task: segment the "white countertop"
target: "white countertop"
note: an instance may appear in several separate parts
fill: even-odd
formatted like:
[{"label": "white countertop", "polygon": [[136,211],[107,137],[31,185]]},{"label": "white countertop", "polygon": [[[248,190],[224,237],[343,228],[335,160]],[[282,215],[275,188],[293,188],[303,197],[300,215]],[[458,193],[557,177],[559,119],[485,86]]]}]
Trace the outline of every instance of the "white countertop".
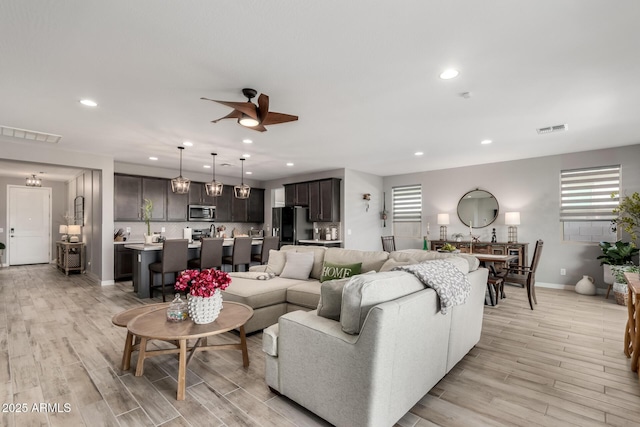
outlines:
[{"label": "white countertop", "polygon": [[113,241],[114,245],[135,244],[143,244],[143,241],[141,240],[128,240],[126,241]]},{"label": "white countertop", "polygon": [[[148,244],[140,243],[118,242],[113,243],[124,243],[127,245],[124,247],[131,249],[143,251],[155,251],[162,250],[163,243],[156,243]],[[234,238],[225,238],[224,241],[223,246],[233,246]],[[253,238],[252,241],[252,245],[262,245],[264,239],[260,238]],[[187,248],[200,248],[201,244],[198,240],[189,244]]]},{"label": "white countertop", "polygon": [[342,240],[324,240],[318,239],[320,240],[299,240],[299,243],[322,244],[327,244],[342,243]]}]

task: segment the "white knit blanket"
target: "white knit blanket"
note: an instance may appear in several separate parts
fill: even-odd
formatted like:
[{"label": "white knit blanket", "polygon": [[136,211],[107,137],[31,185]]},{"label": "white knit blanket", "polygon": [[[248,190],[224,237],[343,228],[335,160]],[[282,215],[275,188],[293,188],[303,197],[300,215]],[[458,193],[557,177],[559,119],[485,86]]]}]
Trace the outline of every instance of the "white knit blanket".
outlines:
[{"label": "white knit blanket", "polygon": [[392,270],[397,270],[406,271],[415,275],[424,285],[433,289],[439,297],[442,314],[447,314],[449,307],[464,304],[470,293],[471,287],[469,280],[462,272],[451,263],[445,260],[432,260],[416,264],[396,267]]},{"label": "white knit blanket", "polygon": [[267,272],[230,272],[229,275],[233,278],[242,278],[258,280],[269,280],[275,277],[275,274]]}]

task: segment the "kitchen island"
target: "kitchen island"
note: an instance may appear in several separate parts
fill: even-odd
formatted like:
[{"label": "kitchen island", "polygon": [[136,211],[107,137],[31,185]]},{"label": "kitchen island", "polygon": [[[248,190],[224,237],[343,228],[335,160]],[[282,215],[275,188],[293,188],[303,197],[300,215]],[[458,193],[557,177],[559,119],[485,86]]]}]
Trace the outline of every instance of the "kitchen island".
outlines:
[{"label": "kitchen island", "polygon": [[[134,290],[139,298],[150,298],[149,277],[149,265],[155,262],[161,261],[162,250],[163,246],[162,243],[145,244],[137,243],[125,244],[125,248],[133,249],[133,276],[132,278]],[[198,258],[200,249],[200,242],[193,242],[188,245],[188,259]],[[223,250],[223,255],[231,255],[233,246],[234,239],[224,239]],[[261,237],[252,239],[252,253],[259,253],[261,249],[262,241]],[[168,273],[165,278],[165,283],[174,283],[174,273]],[[160,278],[158,277],[155,282],[160,283]]]}]

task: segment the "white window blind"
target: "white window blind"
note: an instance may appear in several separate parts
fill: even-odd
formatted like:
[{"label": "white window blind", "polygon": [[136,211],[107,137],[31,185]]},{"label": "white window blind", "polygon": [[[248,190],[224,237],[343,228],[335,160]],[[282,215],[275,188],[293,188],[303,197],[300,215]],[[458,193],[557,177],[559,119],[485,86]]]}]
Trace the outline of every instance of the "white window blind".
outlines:
[{"label": "white window blind", "polygon": [[419,184],[410,186],[394,187],[392,192],[393,214],[393,222],[421,222],[421,210],[422,206],[421,187]]},{"label": "white window blind", "polygon": [[620,166],[606,166],[594,168],[566,170],[561,171],[561,195],[560,221],[605,221],[617,218],[611,211],[619,205],[619,197],[610,197],[615,192],[619,196],[620,186]]}]

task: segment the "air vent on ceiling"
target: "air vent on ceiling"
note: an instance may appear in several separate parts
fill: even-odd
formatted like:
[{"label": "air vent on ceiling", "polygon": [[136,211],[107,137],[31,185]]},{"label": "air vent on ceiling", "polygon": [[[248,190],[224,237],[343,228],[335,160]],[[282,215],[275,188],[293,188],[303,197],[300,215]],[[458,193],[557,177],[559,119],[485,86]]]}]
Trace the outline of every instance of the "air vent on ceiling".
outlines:
[{"label": "air vent on ceiling", "polygon": [[232,164],[228,163],[223,163],[219,166],[224,167],[228,167],[233,166]]},{"label": "air vent on ceiling", "polygon": [[568,130],[568,126],[567,124],[563,124],[561,125],[557,125],[548,127],[540,128],[537,129],[537,133],[540,134],[552,133],[555,132],[564,131]]},{"label": "air vent on ceiling", "polygon": [[23,129],[0,125],[0,135],[5,136],[16,138],[29,140],[33,141],[53,143],[58,143],[62,136],[58,135],[35,131]]}]

